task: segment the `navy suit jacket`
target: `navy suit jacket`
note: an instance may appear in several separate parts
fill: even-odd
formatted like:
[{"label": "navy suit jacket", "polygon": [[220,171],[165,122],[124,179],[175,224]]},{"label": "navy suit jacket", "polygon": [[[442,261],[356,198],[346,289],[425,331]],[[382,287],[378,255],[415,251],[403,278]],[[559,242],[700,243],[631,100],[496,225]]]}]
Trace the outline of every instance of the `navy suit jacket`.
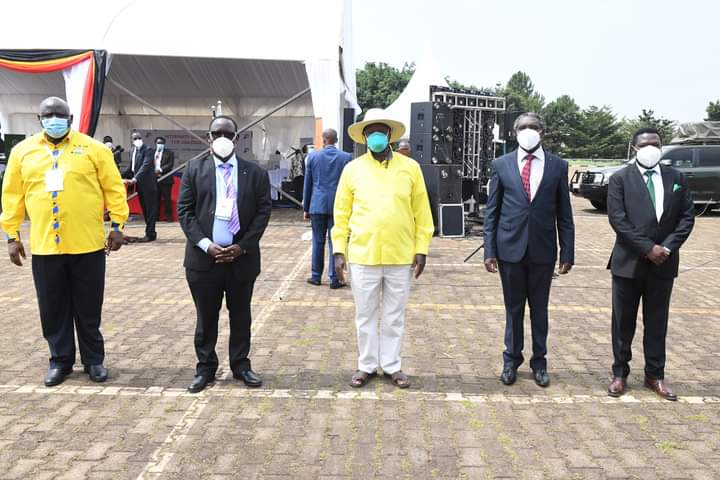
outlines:
[{"label": "navy suit jacket", "polygon": [[153,149],[144,144],[138,149],[135,160],[135,171],[132,170],[132,153],[137,148],[133,146],[128,153],[130,160],[127,168],[122,177],[128,179],[136,178],[138,183],[138,187],[146,191],[157,190],[157,178],[155,174],[154,161],[154,149]]},{"label": "navy suit jacket", "polygon": [[304,211],[313,214],[332,214],[336,192],[340,176],[344,168],[352,159],[351,155],[333,146],[327,146],[320,150],[311,152],[308,156],[305,174],[303,199]]},{"label": "navy suit jacket", "polygon": [[501,261],[516,263],[521,261],[527,253],[530,263],[543,264],[554,263],[558,256],[558,238],[560,247],[560,261],[574,264],[574,226],[568,186],[568,163],[557,156],[545,151],[545,160],[543,176],[535,196],[531,202],[524,191],[517,162],[517,151],[513,151],[493,161],[493,170],[484,221],[484,259],[495,258]]}]

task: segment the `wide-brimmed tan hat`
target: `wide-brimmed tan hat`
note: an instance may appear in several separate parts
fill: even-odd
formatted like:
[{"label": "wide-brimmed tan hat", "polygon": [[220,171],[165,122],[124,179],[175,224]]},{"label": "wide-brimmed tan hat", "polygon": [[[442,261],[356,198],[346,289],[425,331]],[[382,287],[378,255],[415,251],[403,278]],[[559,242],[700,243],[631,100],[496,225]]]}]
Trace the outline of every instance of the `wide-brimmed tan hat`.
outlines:
[{"label": "wide-brimmed tan hat", "polygon": [[363,121],[355,123],[348,127],[348,134],[355,143],[366,144],[366,139],[363,134],[364,129],[369,125],[379,123],[387,125],[391,130],[389,142],[394,143],[403,137],[406,129],[402,122],[397,121],[386,118],[384,109],[374,108],[367,111]]}]

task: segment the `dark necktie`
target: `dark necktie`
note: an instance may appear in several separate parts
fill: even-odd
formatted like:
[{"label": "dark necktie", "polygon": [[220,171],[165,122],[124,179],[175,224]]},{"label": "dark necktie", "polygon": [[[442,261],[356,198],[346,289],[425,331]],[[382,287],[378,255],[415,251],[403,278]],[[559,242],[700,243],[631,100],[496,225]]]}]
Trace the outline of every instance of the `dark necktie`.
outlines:
[{"label": "dark necktie", "polygon": [[531,195],[530,181],[531,167],[531,162],[535,157],[531,154],[526,155],[526,162],[523,168],[521,175],[522,184],[526,194],[529,200],[532,200]]}]

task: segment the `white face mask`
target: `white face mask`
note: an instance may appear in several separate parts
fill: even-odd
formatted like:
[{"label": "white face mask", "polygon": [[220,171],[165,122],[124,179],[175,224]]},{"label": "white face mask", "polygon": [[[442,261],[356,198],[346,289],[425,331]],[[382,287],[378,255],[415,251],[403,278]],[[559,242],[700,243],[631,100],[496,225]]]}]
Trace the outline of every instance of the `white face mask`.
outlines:
[{"label": "white face mask", "polygon": [[653,169],[660,161],[662,154],[661,150],[657,147],[652,145],[648,145],[637,150],[636,159],[639,165],[646,169]]},{"label": "white face mask", "polygon": [[530,151],[534,149],[539,145],[540,141],[540,136],[539,132],[530,128],[526,128],[517,132],[517,140],[519,145],[522,149],[526,151]]},{"label": "white face mask", "polygon": [[133,144],[136,148],[140,148],[143,144],[143,143],[142,139],[135,139],[137,140],[133,140]]},{"label": "white face mask", "polygon": [[212,145],[212,150],[215,155],[221,159],[225,160],[231,156],[234,151],[234,145],[233,141],[225,137],[220,137],[213,140]]},{"label": "white face mask", "polygon": [[113,143],[111,142],[106,142],[105,144],[108,148],[112,149],[113,147]]}]

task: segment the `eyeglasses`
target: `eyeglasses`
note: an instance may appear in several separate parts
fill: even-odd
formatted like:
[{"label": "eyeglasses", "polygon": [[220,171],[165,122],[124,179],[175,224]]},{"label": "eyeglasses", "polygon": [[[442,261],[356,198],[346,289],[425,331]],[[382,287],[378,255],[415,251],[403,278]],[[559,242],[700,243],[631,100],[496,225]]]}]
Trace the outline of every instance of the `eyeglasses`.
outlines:
[{"label": "eyeglasses", "polygon": [[214,132],[210,132],[210,134],[213,139],[217,139],[218,138],[223,137],[227,138],[231,140],[234,140],[235,136],[235,132],[220,131],[216,131]]}]

